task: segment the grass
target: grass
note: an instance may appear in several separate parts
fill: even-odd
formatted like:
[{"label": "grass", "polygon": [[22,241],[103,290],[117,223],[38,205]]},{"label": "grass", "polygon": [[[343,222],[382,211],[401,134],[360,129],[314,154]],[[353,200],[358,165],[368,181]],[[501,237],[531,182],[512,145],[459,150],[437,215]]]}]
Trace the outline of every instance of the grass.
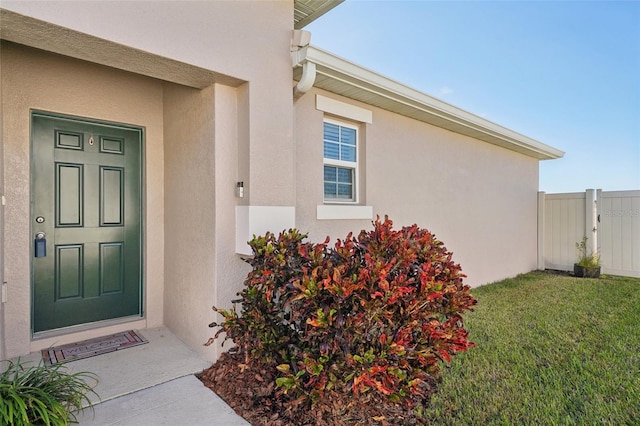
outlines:
[{"label": "grass", "polygon": [[583,279],[541,272],[533,272],[472,290],[472,294],[478,299],[477,308],[465,316],[465,325],[477,347],[455,357],[450,368],[443,372],[443,382],[425,414],[433,424],[444,425],[640,425],[640,279],[606,276],[599,279]]}]

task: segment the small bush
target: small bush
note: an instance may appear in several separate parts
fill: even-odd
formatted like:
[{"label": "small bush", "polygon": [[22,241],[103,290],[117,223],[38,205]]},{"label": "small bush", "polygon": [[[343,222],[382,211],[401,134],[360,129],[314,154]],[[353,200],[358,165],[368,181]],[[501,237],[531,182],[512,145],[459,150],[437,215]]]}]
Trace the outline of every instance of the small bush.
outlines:
[{"label": "small bush", "polygon": [[36,424],[40,425],[63,426],[67,425],[71,422],[76,423],[75,411],[81,411],[84,403],[92,405],[86,394],[90,392],[95,393],[90,386],[83,379],[87,378],[98,381],[94,374],[88,373],[80,373],[68,374],[64,372],[62,363],[47,367],[42,364],[26,367],[18,360],[17,362],[7,361],[7,365],[0,366],[4,370],[0,375],[0,424],[14,426]]},{"label": "small bush", "polygon": [[293,229],[278,236],[268,233],[249,242],[255,255],[248,262],[252,267],[241,293],[242,310],[240,316],[234,306],[231,310],[216,309],[224,318],[221,324],[211,323],[210,327],[221,326],[215,338],[224,332],[245,356],[245,363],[258,363],[278,370],[275,381],[280,394],[297,403],[319,401],[328,391],[361,395],[373,392],[410,407],[427,401],[440,377],[440,361],[450,361],[452,355],[473,346],[463,325],[461,314],[477,303],[464,284],[460,266],[452,261],[452,254],[429,232],[414,225],[393,231],[391,219],[376,220],[372,231],[362,231],[356,239],[350,233],[344,241],[338,240],[332,249],[327,246],[329,239],[320,244],[305,243],[306,236]]}]

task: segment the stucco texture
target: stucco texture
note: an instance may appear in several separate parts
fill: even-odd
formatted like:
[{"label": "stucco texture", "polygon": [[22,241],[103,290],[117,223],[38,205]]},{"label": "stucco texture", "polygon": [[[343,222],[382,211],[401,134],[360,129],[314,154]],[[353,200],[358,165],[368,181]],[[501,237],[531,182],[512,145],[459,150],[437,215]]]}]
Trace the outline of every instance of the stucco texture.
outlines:
[{"label": "stucco texture", "polygon": [[315,109],[315,93],[368,109],[373,111],[373,124],[359,123],[361,131],[361,176],[362,203],[373,207],[374,215],[389,215],[397,228],[415,223],[430,230],[454,253],[454,260],[461,264],[469,285],[477,286],[536,269],[538,160],[497,146],[322,91],[313,90],[296,102],[295,124],[297,145],[297,226],[314,240],[321,241],[328,235],[333,239],[345,237],[348,231],[372,228],[369,220],[316,220],[316,205],[322,204],[322,125],[324,113]]},{"label": "stucco texture", "polygon": [[234,251],[235,235],[233,224],[235,200],[234,191],[237,173],[236,118],[236,91],[232,88],[216,85],[200,91],[168,84],[165,90],[165,175],[165,324],[190,346],[200,352],[203,357],[213,360],[219,355],[219,347],[208,348],[202,346],[214,332],[207,324],[219,319],[211,308],[215,305],[226,308],[231,305],[231,300],[242,284],[242,273],[246,274],[243,263]]}]

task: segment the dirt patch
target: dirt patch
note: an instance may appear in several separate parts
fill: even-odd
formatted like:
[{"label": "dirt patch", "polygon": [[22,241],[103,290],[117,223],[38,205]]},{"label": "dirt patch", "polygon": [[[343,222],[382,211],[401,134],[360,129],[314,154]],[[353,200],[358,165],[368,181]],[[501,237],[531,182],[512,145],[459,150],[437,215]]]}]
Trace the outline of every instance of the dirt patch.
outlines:
[{"label": "dirt patch", "polygon": [[551,269],[545,269],[543,272],[550,275],[570,276],[575,276],[573,272],[572,271],[568,271]]},{"label": "dirt patch", "polygon": [[395,425],[414,425],[425,424],[424,420],[417,416],[415,410],[407,409],[399,404],[391,403],[384,397],[371,393],[356,397],[336,392],[328,392],[324,398],[310,407],[304,403],[296,403],[284,395],[279,395],[275,385],[276,371],[245,364],[243,357],[237,354],[224,353],[216,363],[198,375],[199,379],[210,389],[218,395],[241,416],[254,426],[268,425],[273,426],[301,426],[376,425],[380,426]]}]

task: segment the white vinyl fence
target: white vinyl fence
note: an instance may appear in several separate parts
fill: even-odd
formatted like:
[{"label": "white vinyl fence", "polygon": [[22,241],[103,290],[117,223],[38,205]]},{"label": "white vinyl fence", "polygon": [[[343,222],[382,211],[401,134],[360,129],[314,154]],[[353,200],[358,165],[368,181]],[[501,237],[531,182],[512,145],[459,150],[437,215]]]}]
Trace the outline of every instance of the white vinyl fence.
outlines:
[{"label": "white vinyl fence", "polygon": [[572,270],[578,255],[576,245],[584,236],[588,237],[587,244],[588,250],[596,251],[601,258],[602,273],[607,274],[640,277],[640,191],[623,191],[607,192],[590,189],[583,193],[547,194],[540,192],[538,196],[538,269]]}]

